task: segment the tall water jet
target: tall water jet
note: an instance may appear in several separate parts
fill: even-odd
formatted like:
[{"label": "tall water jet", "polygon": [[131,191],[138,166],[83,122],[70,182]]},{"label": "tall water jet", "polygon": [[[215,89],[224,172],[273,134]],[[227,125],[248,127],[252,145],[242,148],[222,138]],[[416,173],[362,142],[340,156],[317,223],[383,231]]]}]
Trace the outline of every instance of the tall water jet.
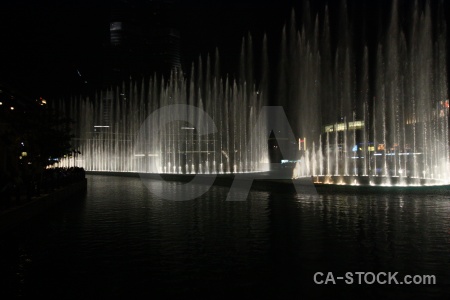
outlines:
[{"label": "tall water jet", "polygon": [[[349,177],[369,177],[371,182],[387,184],[434,184],[449,183],[449,148],[448,125],[449,107],[447,74],[446,23],[441,3],[436,4],[434,14],[429,0],[421,6],[416,2],[409,4],[410,10],[400,9],[400,1],[392,1],[388,26],[379,28],[378,40],[370,45],[364,41],[362,48],[351,39],[353,29],[349,24],[345,1],[342,2],[337,29],[338,37],[335,47],[330,47],[328,9],[324,9],[322,17],[315,16],[302,18],[309,24],[300,24],[296,35],[292,27],[283,31],[282,54],[282,78],[289,78],[289,86],[282,86],[280,97],[288,94],[290,112],[294,106],[295,116],[299,123],[298,130],[300,137],[314,136],[320,130],[320,140],[325,146],[322,155],[304,155],[315,151],[319,141],[309,144],[313,149],[306,149],[298,156],[312,161],[299,164],[304,168],[296,173],[307,177],[316,175],[316,168],[308,169],[308,165],[325,165],[325,175],[338,178]],[[304,107],[321,108],[318,114]],[[312,14],[306,6],[303,14]],[[323,20],[322,26],[318,26],[318,18]],[[317,126],[316,120],[320,120],[322,126]],[[308,85],[312,78],[315,84]]]},{"label": "tall water jet", "polygon": [[[269,95],[273,95],[272,103],[283,106],[293,129],[303,146],[288,160],[296,162],[295,176],[309,177],[313,176],[324,177],[333,182],[347,178],[380,184],[448,183],[450,177],[449,136],[449,111],[447,69],[447,35],[445,15],[439,9],[442,4],[430,5],[430,1],[425,0],[424,4],[392,2],[388,23],[381,22],[373,40],[354,41],[355,25],[351,20],[345,1],[341,2],[338,18],[330,18],[328,7],[314,12],[306,2],[299,22],[294,13],[281,33],[281,43],[277,70],[269,72],[267,37],[263,38],[260,63],[255,58],[253,41],[250,35],[243,39],[239,63],[239,77],[219,77],[217,52],[215,58],[199,59],[187,79],[179,72],[174,72],[169,80],[163,81],[153,78],[147,83],[135,82],[103,91],[91,100],[74,98],[60,106],[76,119],[82,116],[89,120],[75,128],[83,166],[88,170],[129,171],[189,173],[233,173],[258,171],[268,160],[267,133],[264,126],[255,134],[252,130],[258,119],[261,108],[269,102]],[[144,153],[133,149],[133,138],[141,124],[150,113],[171,104],[189,104],[206,111],[213,119],[218,129],[217,133],[202,136],[193,125],[172,120],[151,143],[150,150]],[[161,120],[154,120],[153,127]],[[432,13],[432,7],[438,10]]]},{"label": "tall water jet", "polygon": [[[87,98],[70,99],[61,102],[59,109],[75,120],[85,119],[89,122],[78,122],[73,132],[76,137],[75,146],[82,154],[78,165],[89,171],[98,171],[189,174],[200,173],[204,174],[232,172],[249,172],[266,171],[268,163],[267,132],[265,123],[259,124],[259,128],[255,129],[261,108],[267,101],[264,95],[248,87],[245,80],[240,84],[238,80],[224,81],[216,77],[208,56],[205,69],[202,58],[198,61],[197,68],[193,68],[188,84],[181,72],[175,70],[167,82],[154,76],[147,81],[130,81],[126,84],[100,92],[93,101]],[[205,112],[207,117],[211,117],[217,128],[217,132],[203,135],[194,125],[177,119],[181,112],[176,110],[171,115],[152,118],[148,127],[142,126],[147,117],[165,107],[176,104],[191,105]],[[144,143],[137,143],[138,133],[150,139]],[[152,135],[152,128],[162,126],[157,134]],[[69,166],[69,159],[60,161],[61,166]],[[201,118],[198,123],[210,124]],[[207,133],[211,129],[206,125]],[[69,108],[64,106],[68,102]]]}]

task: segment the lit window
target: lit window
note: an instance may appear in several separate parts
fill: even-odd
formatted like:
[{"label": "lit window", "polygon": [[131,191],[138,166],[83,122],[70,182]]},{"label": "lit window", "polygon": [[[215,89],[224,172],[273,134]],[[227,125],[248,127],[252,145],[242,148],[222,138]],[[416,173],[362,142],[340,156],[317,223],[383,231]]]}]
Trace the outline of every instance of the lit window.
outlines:
[{"label": "lit window", "polygon": [[336,127],[336,131],[343,131],[347,129],[346,123],[338,123],[340,124],[336,124],[335,129]]},{"label": "lit window", "polygon": [[364,126],[364,121],[357,121],[353,122],[349,122],[349,129],[362,129]]}]

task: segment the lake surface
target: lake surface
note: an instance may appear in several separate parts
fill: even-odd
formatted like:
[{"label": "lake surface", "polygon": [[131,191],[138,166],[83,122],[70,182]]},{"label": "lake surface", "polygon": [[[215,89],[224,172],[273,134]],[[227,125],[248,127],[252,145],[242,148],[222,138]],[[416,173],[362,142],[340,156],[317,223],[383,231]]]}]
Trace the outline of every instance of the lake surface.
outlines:
[{"label": "lake surface", "polygon": [[[372,299],[450,298],[450,196],[444,193],[416,194],[323,194],[319,195],[297,194],[289,190],[251,191],[246,202],[225,202],[229,188],[215,185],[204,195],[194,200],[178,202],[161,199],[155,196],[144,186],[138,177],[88,176],[88,188],[86,194],[66,202],[25,224],[10,234],[0,237],[1,296],[38,296],[70,299],[143,296],[157,298],[169,296],[207,296],[211,298],[226,298],[242,296],[281,299],[307,299],[345,296]],[[334,276],[345,276],[345,272],[398,272],[397,279],[401,282],[404,275],[436,275],[436,285],[356,284],[347,284],[342,280],[319,285],[314,283],[315,272],[333,272]]]}]

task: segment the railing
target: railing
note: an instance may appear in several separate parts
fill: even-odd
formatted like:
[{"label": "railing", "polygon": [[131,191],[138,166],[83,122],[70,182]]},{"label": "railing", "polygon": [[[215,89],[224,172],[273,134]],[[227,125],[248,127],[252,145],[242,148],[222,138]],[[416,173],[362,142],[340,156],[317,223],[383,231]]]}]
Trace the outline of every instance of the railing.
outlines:
[{"label": "railing", "polygon": [[75,168],[58,168],[46,169],[41,173],[30,174],[30,172],[22,174],[17,178],[0,178],[0,210],[4,210],[16,206],[23,204],[31,200],[32,197],[38,197],[44,194],[48,194],[61,187],[83,180],[85,177],[85,171],[81,168],[73,167]]}]

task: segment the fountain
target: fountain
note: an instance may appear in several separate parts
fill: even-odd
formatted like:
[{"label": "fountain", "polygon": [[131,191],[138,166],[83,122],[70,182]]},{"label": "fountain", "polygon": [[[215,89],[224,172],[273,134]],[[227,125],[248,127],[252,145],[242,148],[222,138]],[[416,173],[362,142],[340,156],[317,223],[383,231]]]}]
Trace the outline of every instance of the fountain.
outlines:
[{"label": "fountain", "polygon": [[[189,174],[220,174],[258,172],[267,171],[268,161],[268,151],[266,143],[268,134],[264,129],[264,124],[259,123],[260,130],[254,134],[261,108],[266,101],[266,95],[245,82],[245,78],[238,82],[227,79],[223,80],[216,75],[208,56],[205,71],[202,66],[204,62],[200,57],[197,70],[193,65],[189,83],[179,70],[175,70],[167,82],[161,79],[151,78],[147,82],[130,80],[127,84],[100,92],[93,101],[83,97],[67,99],[59,103],[58,109],[74,120],[79,120],[73,130],[75,147],[82,153],[77,160],[67,158],[62,160],[59,165],[67,167],[77,165],[89,171]],[[194,124],[176,119],[177,110],[161,119],[155,118],[143,125],[149,115],[167,106],[176,105],[195,106],[212,118],[217,130],[208,134],[203,134]],[[149,128],[156,128],[160,120],[164,124],[158,132],[150,132]],[[145,148],[139,139],[145,133]],[[217,53],[215,66],[219,66]]]},{"label": "fountain", "polygon": [[393,1],[388,25],[380,36],[376,46],[358,46],[350,39],[352,35],[346,13],[345,1],[342,3],[338,43],[332,51],[328,11],[324,12],[322,17],[316,16],[314,23],[302,25],[301,30],[297,32],[294,15],[291,20],[291,26],[283,31],[282,54],[290,64],[281,64],[281,71],[288,83],[281,87],[280,95],[288,95],[290,120],[296,120],[300,136],[309,141],[309,148],[300,152],[294,174],[295,178],[312,176],[319,183],[382,185],[437,185],[450,183],[449,140],[449,111],[446,50],[446,25],[441,6],[433,11],[428,0],[422,5],[411,2],[411,10],[401,11],[399,1]]},{"label": "fountain", "polygon": [[[240,76],[236,79],[222,78],[219,74],[219,56],[216,52],[213,66],[209,55],[206,60],[200,59],[187,78],[175,70],[167,82],[154,78],[140,82],[131,80],[123,85],[100,92],[95,99],[75,98],[61,102],[59,108],[75,120],[82,120],[74,130],[76,145],[82,154],[77,164],[87,170],[98,171],[191,174],[219,174],[266,171],[268,161],[267,132],[265,124],[258,124],[260,131],[253,131],[261,109],[268,101],[270,82],[278,82],[275,103],[283,106],[294,130],[308,144],[298,152],[293,178],[313,178],[316,183],[360,185],[417,185],[450,183],[449,138],[449,110],[447,72],[445,19],[439,6],[432,12],[430,1],[425,1],[424,6],[411,2],[411,10],[400,10],[399,1],[392,1],[388,26],[381,29],[376,45],[372,43],[360,46],[354,41],[345,1],[341,1],[339,28],[333,31],[327,8],[314,15],[306,4],[303,10],[303,22],[297,27],[295,13],[282,33],[278,72],[268,72],[267,37],[263,42],[260,75],[257,82],[253,79],[253,49],[251,37],[243,40],[240,61]],[[218,131],[203,136],[193,124],[173,120],[164,127],[144,151],[135,148],[134,143],[141,125],[150,113],[171,104],[188,104],[205,111],[214,121]],[[73,162],[66,158],[59,164],[69,167]],[[336,43],[332,43],[332,34],[340,37]]]}]

